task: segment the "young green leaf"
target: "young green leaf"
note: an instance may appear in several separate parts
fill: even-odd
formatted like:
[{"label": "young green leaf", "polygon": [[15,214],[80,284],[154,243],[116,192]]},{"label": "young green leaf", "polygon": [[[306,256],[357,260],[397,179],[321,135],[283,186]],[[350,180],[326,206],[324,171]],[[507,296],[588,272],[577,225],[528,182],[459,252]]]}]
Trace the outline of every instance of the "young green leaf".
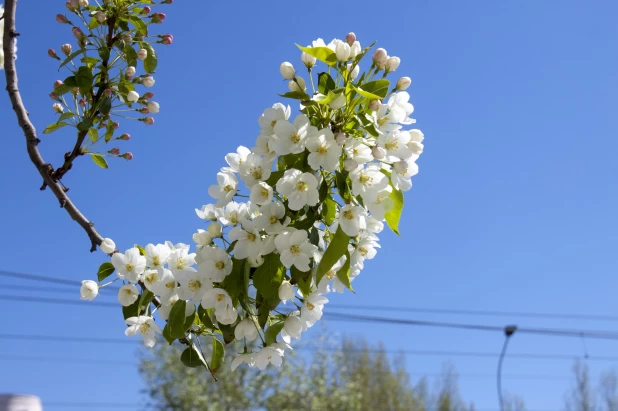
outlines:
[{"label": "young green leaf", "polygon": [[223,345],[217,338],[213,337],[213,345],[210,368],[210,372],[214,375],[221,367],[223,363],[225,350]]},{"label": "young green leaf", "polygon": [[394,202],[394,206],[392,209],[385,213],[385,219],[389,227],[392,231],[398,235],[401,235],[398,227],[402,212],[404,204],[404,196],[401,190],[398,190],[393,187],[393,191],[391,192],[389,196]]},{"label": "young green leaf", "polygon": [[336,53],[328,47],[303,47],[297,44],[297,47],[301,50],[321,61],[331,66],[335,66],[337,62]]},{"label": "young green leaf", "polygon": [[316,276],[316,283],[319,283],[322,278],[347,251],[348,246],[350,239],[350,237],[344,233],[340,226],[339,226],[330,244],[326,250],[318,266]]},{"label": "young green leaf", "polygon": [[389,80],[385,79],[380,79],[373,81],[369,82],[362,85],[362,89],[366,92],[370,93],[380,98],[385,98],[388,93],[389,88],[390,84]]},{"label": "young green leaf", "polygon": [[221,285],[222,288],[225,289],[232,298],[236,298],[243,292],[244,286],[244,277],[245,265],[248,265],[245,259],[240,260],[233,258],[233,264],[231,273],[227,275]]},{"label": "young green leaf", "polygon": [[114,265],[110,262],[104,262],[99,268],[97,276],[98,277],[98,281],[100,282],[104,280],[112,274],[115,270]]},{"label": "young green leaf", "polygon": [[346,286],[350,291],[354,292],[354,291],[351,285],[350,276],[350,255],[348,251],[346,251],[346,260],[344,264],[340,270],[338,270],[336,274],[338,279],[340,280],[342,284]]},{"label": "young green leaf", "polygon": [[43,134],[49,134],[59,129],[68,125],[70,125],[68,123],[64,122],[57,122],[59,123],[55,123],[51,124],[44,129]]},{"label": "young green leaf", "polygon": [[107,169],[108,167],[108,165],[104,157],[101,156],[97,154],[91,154],[91,156],[95,164],[102,168]]},{"label": "young green leaf", "polygon": [[265,341],[267,345],[273,344],[276,343],[276,338],[279,333],[283,329],[284,323],[285,322],[281,321],[269,325],[264,334],[265,334]]},{"label": "young green leaf", "polygon": [[140,42],[141,47],[147,50],[147,57],[143,62],[145,71],[148,73],[154,73],[156,69],[158,62],[158,58],[155,50],[149,43],[145,42]]},{"label": "young green leaf", "polygon": [[276,296],[283,279],[285,268],[281,262],[278,254],[272,253],[265,256],[263,264],[255,270],[253,277],[253,285],[260,293],[264,298],[268,299],[271,297]]},{"label": "young green leaf", "polygon": [[192,368],[202,367],[207,367],[206,362],[202,354],[195,345],[191,345],[182,352],[181,357],[181,362],[186,366]]},{"label": "young green leaf", "polygon": [[137,64],[137,52],[136,52],[131,44],[127,44],[124,48],[125,59],[127,63],[128,66],[133,66],[134,68]]},{"label": "young green leaf", "polygon": [[297,91],[291,91],[283,94],[279,94],[279,96],[286,98],[290,98],[299,100],[303,101],[308,100],[310,100],[310,96],[303,92]]},{"label": "young green leaf", "polygon": [[182,300],[177,300],[173,305],[170,312],[167,325],[168,325],[170,329],[169,331],[171,336],[175,338],[184,338],[186,329],[185,327],[186,321],[186,301]]},{"label": "young green leaf", "polygon": [[331,225],[335,221],[337,209],[337,205],[335,201],[330,198],[326,198],[322,206],[321,214],[324,221],[326,225]]},{"label": "young green leaf", "polygon": [[323,72],[318,74],[318,89],[319,93],[324,94],[328,94],[328,92],[333,90],[336,89],[336,85],[334,81],[330,75],[326,72]]}]

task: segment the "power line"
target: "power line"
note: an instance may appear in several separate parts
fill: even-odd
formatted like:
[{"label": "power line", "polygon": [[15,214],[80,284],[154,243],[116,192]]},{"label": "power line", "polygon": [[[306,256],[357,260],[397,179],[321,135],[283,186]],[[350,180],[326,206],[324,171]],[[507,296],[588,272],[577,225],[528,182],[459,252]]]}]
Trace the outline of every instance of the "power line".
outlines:
[{"label": "power line", "polygon": [[[360,310],[402,312],[410,312],[436,314],[449,314],[479,316],[502,316],[538,318],[559,319],[589,320],[608,321],[618,321],[618,316],[595,314],[553,313],[488,310],[450,309],[395,306],[371,305],[355,305],[331,303],[328,307],[343,309]],[[82,285],[79,281],[68,280],[45,276],[19,273],[0,270],[0,276],[29,280],[75,286]],[[38,286],[35,291],[50,292],[67,292],[58,288],[54,289],[46,289]],[[113,286],[108,286],[104,289],[117,291],[120,288]],[[27,289],[34,289],[30,287]]]},{"label": "power line", "polygon": [[[347,353],[362,353],[364,352],[375,353],[383,352],[391,354],[399,354],[419,356],[433,356],[487,358],[495,359],[499,357],[499,352],[484,352],[441,350],[430,350],[390,349],[386,350],[370,348],[353,350],[345,349],[330,345],[322,346],[302,346],[294,347],[294,349],[321,350],[340,350]],[[9,340],[18,340],[22,342],[86,342],[106,344],[134,344],[141,343],[140,339],[131,339],[92,337],[70,336],[58,336],[38,334],[15,334],[1,333],[0,339]],[[583,358],[579,355],[557,354],[523,353],[510,353],[509,358],[532,359],[565,360],[571,361]],[[586,360],[593,361],[614,361],[618,362],[618,356],[590,356]]]}]

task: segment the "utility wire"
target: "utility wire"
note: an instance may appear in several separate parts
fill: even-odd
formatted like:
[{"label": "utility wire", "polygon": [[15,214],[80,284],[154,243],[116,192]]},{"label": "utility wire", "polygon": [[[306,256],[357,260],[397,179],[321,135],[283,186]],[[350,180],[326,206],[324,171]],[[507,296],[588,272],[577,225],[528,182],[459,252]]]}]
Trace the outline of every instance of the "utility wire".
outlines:
[{"label": "utility wire", "polygon": [[[618,321],[618,316],[595,314],[555,313],[527,312],[491,310],[445,309],[415,307],[395,306],[369,305],[354,305],[331,303],[328,307],[341,309],[362,310],[379,311],[428,313],[433,314],[447,314],[481,316],[494,316],[505,317],[503,316],[537,318],[560,319],[587,320],[610,321]],[[81,283],[77,281],[56,278],[52,277],[28,274],[18,273],[0,270],[0,276],[43,282],[54,283],[79,287]],[[45,292],[69,292],[60,288],[52,289],[47,289],[40,287],[34,288],[28,287],[29,290],[33,290]],[[119,287],[110,285],[104,289],[118,291]],[[73,287],[72,292],[76,292]]]}]

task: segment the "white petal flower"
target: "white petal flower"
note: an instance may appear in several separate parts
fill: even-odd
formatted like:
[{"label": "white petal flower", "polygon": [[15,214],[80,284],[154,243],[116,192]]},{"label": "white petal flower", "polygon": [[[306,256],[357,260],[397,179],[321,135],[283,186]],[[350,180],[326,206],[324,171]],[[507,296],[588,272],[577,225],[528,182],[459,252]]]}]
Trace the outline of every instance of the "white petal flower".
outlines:
[{"label": "white petal flower", "polygon": [[306,83],[305,81],[302,77],[298,76],[293,80],[292,80],[288,83],[288,87],[291,91],[296,92],[305,92],[306,90]]},{"label": "white petal flower", "polygon": [[310,69],[311,68],[316,64],[317,59],[309,54],[305,52],[301,52],[301,60],[306,67]]},{"label": "white petal flower", "polygon": [[231,366],[231,370],[234,371],[237,369],[240,364],[245,363],[251,367],[255,365],[254,353],[245,353],[237,356],[236,356],[232,362]]},{"label": "white petal flower", "polygon": [[384,189],[379,191],[373,196],[365,202],[365,205],[372,216],[379,220],[383,220],[385,213],[391,210],[394,206],[394,200],[389,197],[392,192],[392,187],[388,184]]},{"label": "white petal flower", "polygon": [[284,322],[284,327],[282,333],[283,335],[283,331],[290,337],[297,339],[301,339],[302,327],[302,322],[299,316],[295,315],[289,315]]},{"label": "white petal flower", "polygon": [[224,289],[218,288],[214,288],[207,291],[201,300],[201,304],[204,309],[209,309],[213,308],[217,311],[221,311],[225,309],[225,307],[229,305],[232,306],[233,304],[232,300],[228,293]]},{"label": "white petal flower", "polygon": [[[157,311],[160,317],[165,321],[169,320],[169,315],[172,309],[176,302],[180,300],[178,296],[175,295],[161,305]],[[195,305],[193,303],[186,301],[185,313],[185,317],[191,316],[195,313],[196,309]]]},{"label": "white petal flower", "polygon": [[261,182],[256,184],[251,188],[250,197],[250,201],[255,204],[263,206],[271,203],[273,195],[273,189],[265,182]]},{"label": "white petal flower", "polygon": [[319,200],[318,183],[314,175],[310,173],[304,173],[295,169],[287,169],[282,178],[277,182],[276,187],[277,191],[281,194],[287,196],[288,200],[288,205],[291,210],[300,210],[306,205],[313,206],[317,204]]},{"label": "white petal flower", "polygon": [[252,256],[256,256],[261,254],[263,245],[259,231],[254,222],[248,221],[244,221],[241,226],[237,226],[232,229],[229,234],[230,240],[237,242],[234,248],[234,254],[235,258],[240,259],[246,258]]},{"label": "white petal flower", "polygon": [[161,267],[157,267],[158,275],[157,273],[158,281],[154,282],[151,287],[152,287],[151,291],[156,295],[160,296],[163,300],[167,300],[177,293],[177,282],[172,272],[168,269]]},{"label": "white petal flower", "polygon": [[156,246],[152,244],[147,244],[145,248],[146,254],[146,263],[148,267],[153,268],[164,266],[167,262],[170,255],[171,251],[169,247],[163,244],[157,244]]},{"label": "white petal flower", "polygon": [[228,204],[221,210],[218,211],[218,217],[221,224],[226,225],[230,225],[234,226],[249,218],[249,209],[246,203],[237,203],[232,201]]},{"label": "white petal flower", "polygon": [[289,281],[285,280],[284,280],[280,286],[278,290],[278,296],[283,303],[285,304],[287,300],[293,300],[295,297],[295,293],[294,288]]},{"label": "white petal flower", "polygon": [[217,216],[216,212],[217,208],[214,204],[210,204],[206,205],[203,205],[201,209],[195,209],[196,213],[198,216],[200,218],[207,221],[215,221],[217,220]]},{"label": "white petal flower", "polygon": [[301,313],[300,317],[302,321],[306,323],[310,326],[312,325],[322,317],[323,313],[323,307],[328,301],[328,299],[316,292],[314,292],[307,297],[305,301],[301,307]]},{"label": "white petal flower", "polygon": [[315,252],[316,252],[318,247],[308,242],[308,234],[306,230],[299,230],[295,231],[289,231],[278,235],[275,239],[275,244],[280,255],[281,261],[287,269],[294,266],[299,270],[305,272],[310,271],[310,260]]},{"label": "white petal flower", "polygon": [[226,171],[222,171],[217,174],[217,185],[211,185],[208,190],[209,195],[217,200],[216,205],[218,207],[224,206],[231,201],[236,193],[238,185],[238,180],[233,173]]},{"label": "white petal flower", "polygon": [[251,318],[246,318],[236,325],[234,333],[236,340],[240,340],[245,337],[249,341],[253,341],[258,337],[257,325],[254,320],[250,319]]},{"label": "white petal flower", "polygon": [[94,281],[90,280],[83,280],[80,289],[80,299],[85,300],[91,301],[99,294],[98,290],[99,290],[98,284]]},{"label": "white petal flower", "polygon": [[204,246],[211,245],[213,241],[213,239],[210,233],[202,229],[197,229],[199,230],[195,233],[194,233],[192,237],[195,243],[200,246]]},{"label": "white petal flower", "polygon": [[344,93],[340,93],[338,96],[329,103],[328,104],[331,109],[336,110],[337,110],[345,106],[346,102],[346,98]]},{"label": "white petal flower", "polygon": [[292,64],[288,62],[283,62],[280,66],[280,72],[284,79],[288,80],[292,80],[295,76],[295,72],[294,68]]},{"label": "white petal flower", "polygon": [[279,202],[273,202],[261,207],[261,214],[255,218],[256,227],[260,230],[264,230],[268,234],[278,234],[286,227],[289,222],[289,216],[282,225],[281,221],[285,216],[285,206]]},{"label": "white petal flower", "polygon": [[331,130],[325,127],[324,129],[310,133],[307,138],[306,147],[310,153],[308,157],[308,164],[315,170],[319,170],[321,167],[328,171],[335,171],[335,170],[339,164],[339,160],[341,156],[342,148],[337,143]]},{"label": "white petal flower", "polygon": [[212,282],[199,273],[197,272],[189,272],[187,275],[179,276],[178,281],[180,284],[177,291],[179,298],[185,300],[192,300],[197,301],[201,300],[205,293],[209,290],[213,288]]},{"label": "white petal flower", "polygon": [[344,265],[346,260],[346,256],[344,255],[337,261],[329,271],[324,274],[318,285],[318,292],[321,294],[326,294],[330,292],[330,287],[329,283],[334,279],[336,279],[337,273]]},{"label": "white petal flower", "polygon": [[288,120],[290,116],[291,110],[289,106],[285,106],[281,103],[277,103],[271,108],[267,108],[262,115],[258,120],[258,122],[261,128],[261,134],[265,136],[272,136],[274,133],[274,127],[277,121],[284,120],[282,121]]},{"label": "white petal flower", "polygon": [[146,346],[151,348],[154,347],[156,341],[155,337],[155,333],[162,334],[159,326],[155,323],[153,318],[148,316],[141,316],[137,317],[131,317],[126,319],[125,322],[129,327],[125,331],[125,335],[131,337],[141,333]]},{"label": "white petal flower", "polygon": [[138,101],[140,96],[137,92],[133,91],[129,91],[127,95],[127,101],[131,102],[135,102]]},{"label": "white petal flower", "polygon": [[415,162],[402,160],[394,164],[391,173],[391,182],[394,188],[405,192],[411,189],[412,185],[411,177],[418,173],[418,166]]},{"label": "white petal flower", "polygon": [[241,178],[249,188],[261,181],[267,180],[270,177],[272,165],[267,159],[256,154],[251,153],[246,158],[239,166],[239,174]]},{"label": "white petal flower", "polygon": [[374,258],[376,256],[377,252],[376,248],[380,248],[380,245],[373,238],[369,237],[362,237],[358,242],[354,250],[351,254],[351,265],[361,266],[359,267],[364,268],[364,260],[367,259],[369,260]]},{"label": "white petal flower", "polygon": [[369,199],[374,198],[378,191],[384,190],[388,183],[388,178],[380,170],[380,166],[374,162],[365,167],[360,166],[349,174],[352,182],[352,193],[355,195],[360,195]]},{"label": "white petal flower", "polygon": [[337,59],[341,62],[345,62],[349,60],[351,51],[350,46],[345,42],[339,42],[336,46],[336,55]]},{"label": "white petal flower", "polygon": [[125,306],[129,306],[133,304],[140,296],[139,290],[132,284],[126,284],[121,287],[118,292],[118,299],[121,305]]},{"label": "white petal flower", "polygon": [[424,139],[424,134],[418,129],[413,129],[409,131],[411,138],[408,144],[408,146],[412,151],[415,156],[419,156],[423,151],[424,145],[421,143]]},{"label": "white petal flower", "polygon": [[354,160],[358,164],[363,164],[372,161],[373,159],[371,148],[359,140],[355,138],[349,138],[344,147],[349,160],[350,159]]},{"label": "white petal flower", "polygon": [[137,282],[141,274],[145,271],[146,265],[146,258],[140,255],[140,250],[135,247],[130,249],[126,250],[125,254],[120,253],[116,253],[112,255],[111,261],[115,269],[117,274],[120,279],[125,279],[132,282]]},{"label": "white petal flower", "polygon": [[231,273],[233,267],[233,263],[227,252],[221,248],[217,247],[206,247],[199,251],[201,261],[198,265],[198,273],[214,282],[219,282],[224,281],[225,277]]},{"label": "white petal flower", "polygon": [[359,231],[366,228],[366,213],[365,209],[359,206],[355,206],[348,204],[341,208],[339,215],[339,225],[346,235],[353,237],[359,234]]},{"label": "white petal flower", "polygon": [[174,250],[170,254],[167,263],[168,263],[168,267],[176,277],[182,276],[187,273],[193,272],[197,271],[191,266],[195,264],[195,253],[189,253],[189,245],[183,244],[182,243],[176,245]]},{"label": "white petal flower", "polygon": [[239,166],[244,162],[247,157],[251,152],[249,149],[243,146],[239,146],[236,153],[229,153],[224,157],[230,168],[237,172],[239,171]]},{"label": "white petal flower", "polygon": [[229,305],[223,310],[219,311],[215,311],[215,316],[217,320],[220,324],[230,325],[237,321],[238,314],[237,310],[233,306]]},{"label": "white petal flower", "polygon": [[381,135],[378,139],[378,146],[384,148],[386,152],[386,156],[385,160],[390,163],[409,158],[413,155],[413,151],[407,146],[411,139],[411,135],[408,131],[394,130],[394,131]]},{"label": "white petal flower", "polygon": [[269,363],[277,367],[281,366],[282,363],[283,351],[273,347],[269,346],[263,348],[255,357],[255,365],[259,370],[264,370]]},{"label": "white petal flower", "polygon": [[394,118],[398,118],[396,122],[406,125],[412,124],[416,122],[416,120],[410,118],[409,115],[413,113],[414,109],[413,105],[408,102],[411,95],[404,91],[403,92],[399,92],[390,97],[386,105],[393,114],[394,112]]},{"label": "white petal flower", "polygon": [[305,148],[305,140],[307,135],[311,128],[308,117],[303,114],[299,114],[292,123],[286,120],[277,121],[274,127],[275,137],[276,137],[272,142],[274,150],[278,155],[295,154],[303,152]]},{"label": "white petal flower", "polygon": [[105,238],[99,246],[102,251],[107,254],[112,254],[115,250],[116,246],[113,240],[109,239],[110,238]]}]

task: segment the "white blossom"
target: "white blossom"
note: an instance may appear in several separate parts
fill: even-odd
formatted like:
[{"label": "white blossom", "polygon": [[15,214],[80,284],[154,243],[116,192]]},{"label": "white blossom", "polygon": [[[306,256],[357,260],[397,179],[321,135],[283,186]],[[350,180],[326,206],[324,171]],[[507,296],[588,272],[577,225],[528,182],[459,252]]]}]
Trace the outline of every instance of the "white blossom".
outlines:
[{"label": "white blossom", "polygon": [[216,221],[217,219],[216,211],[217,209],[215,205],[213,204],[209,204],[207,205],[203,205],[201,209],[195,209],[195,211],[199,218],[200,218],[207,221]]},{"label": "white blossom", "polygon": [[99,247],[104,253],[108,254],[112,254],[115,250],[116,246],[113,240],[109,238],[104,238],[102,242]]},{"label": "white blossom", "polygon": [[358,164],[364,164],[373,160],[371,148],[359,140],[355,138],[349,138],[344,147],[344,148],[349,160],[350,159],[354,160]]},{"label": "white blossom", "polygon": [[140,296],[139,291],[135,285],[131,284],[126,284],[121,287],[118,292],[118,299],[121,305],[126,307],[132,305]]},{"label": "white blossom", "polygon": [[146,254],[146,263],[148,267],[154,268],[164,266],[167,262],[169,258],[171,251],[167,245],[163,244],[157,244],[156,246],[152,244],[147,244],[145,248]]},{"label": "white blossom", "polygon": [[289,281],[285,280],[284,280],[280,286],[278,290],[278,296],[281,301],[285,304],[287,300],[293,300],[295,296],[294,288],[290,283]]},{"label": "white blossom", "polygon": [[328,171],[334,171],[338,166],[342,151],[342,149],[335,140],[331,130],[327,128],[313,132],[307,137],[306,147],[310,153],[308,156],[308,164],[315,170],[319,170],[321,167]]},{"label": "white blossom", "polygon": [[185,275],[177,277],[180,284],[178,288],[177,293],[180,299],[199,301],[207,291],[213,288],[212,282],[199,272],[189,272]]},{"label": "white blossom", "polygon": [[247,187],[251,187],[256,184],[269,178],[271,174],[272,163],[263,157],[253,153],[251,153],[246,158],[239,166],[239,173],[240,177],[245,183]]},{"label": "white blossom", "polygon": [[394,188],[405,192],[411,189],[412,185],[411,177],[418,173],[418,166],[415,162],[407,161],[402,160],[394,164],[391,174],[391,182]]},{"label": "white blossom", "polygon": [[375,163],[370,163],[366,167],[360,166],[349,174],[352,182],[352,193],[355,195],[368,196],[368,198],[373,198],[377,193],[379,191],[383,190],[388,184],[388,178],[380,170],[380,166]]},{"label": "white blossom", "polygon": [[196,233],[194,233],[192,237],[194,241],[197,245],[204,246],[210,245],[214,242],[213,241],[212,235],[208,232],[202,229],[198,229]]},{"label": "white blossom", "polygon": [[278,235],[275,239],[275,244],[280,256],[281,261],[286,268],[290,268],[294,266],[299,270],[305,272],[310,271],[310,260],[315,252],[316,252],[318,247],[308,242],[308,234],[306,230],[299,230],[291,232],[289,231]]},{"label": "white blossom", "polygon": [[365,205],[372,216],[379,220],[383,220],[385,213],[391,210],[394,206],[394,200],[389,196],[392,192],[392,188],[389,184],[385,188],[375,193],[375,196],[366,196],[368,197],[365,202]]},{"label": "white blossom", "polygon": [[365,209],[359,206],[348,204],[341,208],[338,221],[339,225],[346,235],[353,237],[359,234],[360,230],[366,229],[366,213]]},{"label": "white blossom", "polygon": [[222,211],[218,212],[219,216],[218,217],[220,222],[224,225],[230,225],[234,226],[249,218],[249,209],[246,203],[237,203],[232,201],[225,206]]},{"label": "white blossom", "polygon": [[277,103],[271,108],[265,109],[261,117],[258,118],[258,122],[261,128],[261,134],[265,136],[270,136],[274,134],[274,127],[277,122],[282,120],[284,121],[289,119],[291,111],[290,106],[285,106],[281,103]]},{"label": "white blossom", "polygon": [[245,161],[247,157],[252,152],[248,148],[243,146],[239,146],[236,153],[230,153],[225,156],[225,159],[231,169],[237,172],[239,171],[240,164],[241,164]]},{"label": "white blossom", "polygon": [[256,184],[251,188],[250,195],[250,201],[255,204],[263,206],[268,204],[272,201],[273,193],[273,189],[268,184],[264,182],[259,182],[261,183]]},{"label": "white blossom", "polygon": [[268,364],[272,364],[273,366],[278,367],[282,365],[283,350],[269,346],[268,346],[261,349],[259,353],[255,357],[255,365],[259,370],[264,370]]},{"label": "white blossom", "polygon": [[218,207],[224,206],[231,201],[236,193],[238,185],[238,180],[233,173],[226,171],[222,171],[217,174],[217,184],[209,186],[208,192],[210,196],[217,200],[216,205]]},{"label": "white blossom", "polygon": [[140,255],[139,249],[135,247],[126,250],[124,254],[118,252],[112,255],[111,261],[115,269],[117,274],[120,279],[125,279],[132,282],[137,282],[140,276],[144,271],[146,267],[146,258]]},{"label": "white blossom", "polygon": [[319,200],[318,185],[317,179],[310,173],[304,173],[295,169],[289,169],[284,172],[283,177],[277,182],[276,187],[277,191],[281,194],[287,196],[288,200],[288,207],[292,210],[300,210],[306,205],[313,206],[317,204]]},{"label": "white blossom", "polygon": [[226,251],[219,247],[206,247],[199,251],[202,261],[198,265],[198,273],[204,276],[214,282],[219,282],[223,281],[225,277],[231,273],[233,266],[232,260],[229,256]]},{"label": "white blossom", "polygon": [[234,331],[235,339],[240,340],[246,338],[247,341],[253,341],[258,337],[257,325],[254,320],[249,318],[245,318],[245,319],[238,323]]},{"label": "white blossom", "polygon": [[80,299],[85,300],[92,301],[99,293],[99,289],[98,285],[95,281],[89,280],[83,280],[80,289]]},{"label": "white blossom", "polygon": [[156,341],[155,338],[155,333],[161,334],[161,330],[152,317],[146,316],[140,316],[138,317],[131,317],[126,319],[125,322],[129,327],[125,330],[125,335],[131,337],[141,333],[145,345],[150,348],[154,347]]},{"label": "white blossom", "polygon": [[295,72],[294,68],[292,64],[288,62],[283,62],[280,67],[280,72],[284,79],[288,80],[292,80],[295,76]]},{"label": "white blossom", "polygon": [[328,299],[317,292],[314,292],[307,297],[301,307],[301,313],[300,317],[302,321],[310,325],[312,325],[322,317],[323,313],[323,306],[328,303]]},{"label": "white blossom", "polygon": [[255,218],[255,223],[259,230],[264,230],[268,234],[277,234],[282,231],[289,222],[289,216],[282,225],[281,219],[285,218],[285,208],[283,204],[277,201],[268,204],[261,207],[261,214]]},{"label": "white blossom", "polygon": [[236,356],[232,362],[231,366],[231,370],[234,371],[237,369],[240,364],[245,363],[251,367],[255,365],[254,353],[245,353],[237,356]]},{"label": "white blossom", "polygon": [[158,280],[151,285],[152,289],[151,291],[165,300],[169,299],[177,293],[177,282],[173,274],[170,270],[163,267],[157,267],[157,274]]},{"label": "white blossom", "polygon": [[392,163],[404,159],[410,158],[413,154],[412,150],[407,146],[411,139],[411,134],[407,131],[396,130],[379,136],[378,141],[378,146],[384,148],[386,152],[386,161]]},{"label": "white blossom", "polygon": [[229,234],[230,240],[237,242],[234,248],[234,254],[235,258],[240,259],[246,258],[250,256],[256,256],[261,254],[263,245],[261,237],[255,223],[251,221],[244,221],[241,226],[237,226],[232,229]]},{"label": "white blossom", "polygon": [[272,142],[273,148],[278,155],[295,154],[301,153],[305,150],[306,136],[314,127],[310,125],[308,117],[304,114],[300,114],[295,118],[293,123],[286,120],[277,121],[274,127],[275,138]]}]

